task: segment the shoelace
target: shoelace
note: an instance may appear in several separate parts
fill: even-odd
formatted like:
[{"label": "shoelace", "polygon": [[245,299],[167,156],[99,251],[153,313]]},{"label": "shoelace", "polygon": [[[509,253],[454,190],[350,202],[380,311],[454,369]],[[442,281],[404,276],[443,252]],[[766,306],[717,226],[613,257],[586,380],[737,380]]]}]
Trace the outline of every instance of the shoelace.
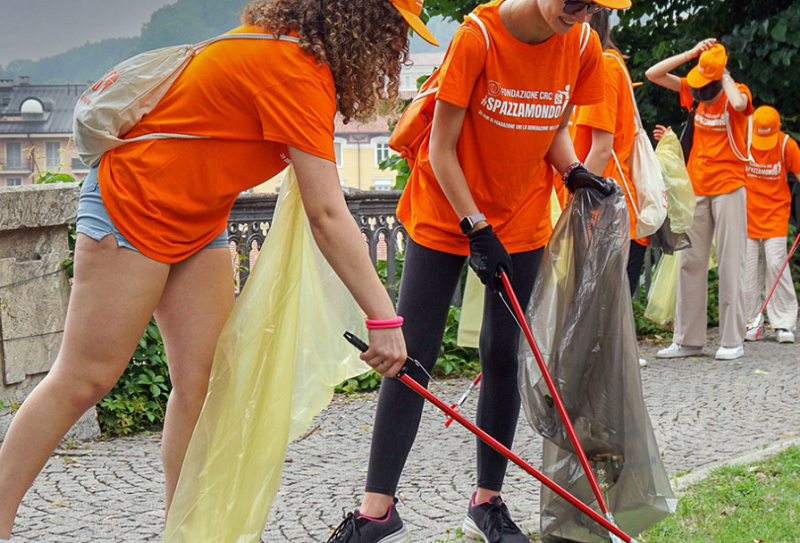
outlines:
[{"label": "shoelace", "polygon": [[512,520],[509,512],[505,504],[498,499],[493,498],[490,502],[489,508],[487,512],[487,526],[489,533],[485,535],[489,538],[490,543],[500,543],[503,534],[513,534],[520,533],[520,530]]},{"label": "shoelace", "polygon": [[331,535],[327,543],[345,543],[349,541],[351,536],[355,533],[360,533],[360,528],[355,520],[357,520],[353,512],[351,512],[346,515],[344,519]]}]

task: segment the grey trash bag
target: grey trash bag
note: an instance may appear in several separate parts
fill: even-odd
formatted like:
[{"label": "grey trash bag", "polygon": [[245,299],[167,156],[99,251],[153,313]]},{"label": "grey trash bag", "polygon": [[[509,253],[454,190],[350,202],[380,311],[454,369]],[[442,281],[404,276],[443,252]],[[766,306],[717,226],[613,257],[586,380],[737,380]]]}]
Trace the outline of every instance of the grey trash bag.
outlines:
[{"label": "grey trash bag", "polygon": [[[592,190],[578,190],[558,221],[538,273],[533,294],[526,316],[581,442],[600,483],[618,526],[631,535],[640,533],[672,513],[676,504],[643,400],[634,321],[626,271],[630,243],[628,214],[624,196],[620,191],[603,200]],[[600,511],[593,493],[528,344],[523,337],[520,350],[519,387],[525,414],[532,427],[544,437],[543,473],[587,504]],[[547,488],[541,488],[541,530],[543,541],[565,539],[591,543],[610,539],[608,532]]]}]

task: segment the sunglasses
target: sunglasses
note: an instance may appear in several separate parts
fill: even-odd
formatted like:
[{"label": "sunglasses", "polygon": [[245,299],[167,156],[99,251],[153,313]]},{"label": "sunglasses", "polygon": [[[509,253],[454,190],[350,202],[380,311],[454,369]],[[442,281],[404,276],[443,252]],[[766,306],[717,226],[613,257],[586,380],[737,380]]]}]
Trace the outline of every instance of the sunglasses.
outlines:
[{"label": "sunglasses", "polygon": [[589,2],[589,3],[578,0],[563,0],[563,12],[570,15],[574,15],[586,8],[587,14],[594,14],[605,8],[593,2]]}]

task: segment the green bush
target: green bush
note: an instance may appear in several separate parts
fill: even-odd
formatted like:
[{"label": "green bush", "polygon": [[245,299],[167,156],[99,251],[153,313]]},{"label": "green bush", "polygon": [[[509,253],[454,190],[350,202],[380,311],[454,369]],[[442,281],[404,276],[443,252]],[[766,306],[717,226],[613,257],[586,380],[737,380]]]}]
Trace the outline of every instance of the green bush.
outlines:
[{"label": "green bush", "polygon": [[126,435],[152,429],[159,429],[163,422],[167,402],[171,388],[166,357],[160,333],[154,321],[151,321],[139,343],[130,363],[116,385],[98,405],[98,417],[102,432],[114,436]]}]

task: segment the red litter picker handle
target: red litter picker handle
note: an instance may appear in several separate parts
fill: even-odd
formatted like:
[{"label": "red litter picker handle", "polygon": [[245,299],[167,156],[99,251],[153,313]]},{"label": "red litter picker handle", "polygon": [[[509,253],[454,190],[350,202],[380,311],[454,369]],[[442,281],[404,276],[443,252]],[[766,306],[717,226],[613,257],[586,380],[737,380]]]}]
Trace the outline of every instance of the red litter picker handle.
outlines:
[{"label": "red litter picker handle", "polygon": [[543,377],[552,396],[558,412],[567,431],[573,446],[585,473],[601,510],[606,516],[610,514],[595,475],[590,466],[587,457],[575,431],[562,400],[533,335],[532,331],[526,319],[522,308],[515,294],[509,278],[506,272],[502,271],[500,276],[506,292],[510,300],[517,321],[527,339]]},{"label": "red litter picker handle", "polygon": [[[626,543],[638,543],[611,522],[582,502],[577,498],[520,458],[504,445],[476,426],[459,413],[450,407],[405,373],[407,367],[411,364],[422,366],[419,362],[409,357],[406,363],[396,377],[408,387],[443,411],[492,448],[531,475],[600,525]],[[344,337],[353,345],[362,352],[366,352],[369,346],[350,332],[345,332]]]}]

